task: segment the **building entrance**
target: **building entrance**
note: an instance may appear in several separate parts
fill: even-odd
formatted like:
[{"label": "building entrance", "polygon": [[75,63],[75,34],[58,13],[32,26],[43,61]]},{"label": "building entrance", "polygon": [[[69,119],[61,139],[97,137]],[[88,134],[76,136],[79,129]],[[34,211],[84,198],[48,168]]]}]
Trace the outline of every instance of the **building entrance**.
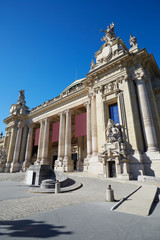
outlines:
[{"label": "building entrance", "polygon": [[109,166],[108,164],[109,170],[109,177],[111,178],[116,177],[116,170],[115,165],[115,161],[110,161],[108,162]]},{"label": "building entrance", "polygon": [[77,162],[78,160],[77,153],[73,153],[72,155],[72,159],[74,164],[74,170],[77,170]]},{"label": "building entrance", "polygon": [[55,162],[57,159],[57,155],[53,155],[52,166],[52,167],[54,170]]}]

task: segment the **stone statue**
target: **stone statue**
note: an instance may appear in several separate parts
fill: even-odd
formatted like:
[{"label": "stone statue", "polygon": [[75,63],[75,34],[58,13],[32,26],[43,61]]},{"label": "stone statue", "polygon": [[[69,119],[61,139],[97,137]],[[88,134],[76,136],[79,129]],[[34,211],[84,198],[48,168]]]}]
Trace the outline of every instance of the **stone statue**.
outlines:
[{"label": "stone statue", "polygon": [[106,130],[107,141],[108,143],[119,142],[120,144],[121,140],[121,137],[120,128],[119,124],[115,124],[113,120],[109,119],[108,122]]},{"label": "stone statue", "polygon": [[19,93],[19,98],[17,102],[17,104],[25,105],[26,102],[25,101],[24,90],[20,90]]},{"label": "stone statue", "polygon": [[115,31],[114,33],[114,28],[115,26],[113,22],[112,21],[112,25],[111,23],[107,28],[106,31],[100,30],[106,34],[101,40],[101,41],[105,41],[109,43],[115,40],[116,38]]},{"label": "stone statue", "polygon": [[26,115],[30,112],[29,111],[28,109],[29,109],[26,105],[25,97],[24,92],[24,90],[20,90],[19,93],[19,97],[17,103],[18,104],[12,104],[10,108],[10,115]]},{"label": "stone statue", "polygon": [[135,37],[131,35],[130,36],[129,42],[131,47],[137,46],[137,41],[136,37]]},{"label": "stone statue", "polygon": [[95,67],[95,63],[93,58],[92,61],[90,65],[91,65],[91,69],[92,71]]}]

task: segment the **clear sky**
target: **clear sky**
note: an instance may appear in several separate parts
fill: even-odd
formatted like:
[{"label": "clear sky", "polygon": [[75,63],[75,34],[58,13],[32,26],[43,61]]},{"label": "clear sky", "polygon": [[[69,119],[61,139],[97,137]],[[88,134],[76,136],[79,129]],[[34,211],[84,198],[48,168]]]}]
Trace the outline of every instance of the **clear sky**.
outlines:
[{"label": "clear sky", "polygon": [[16,103],[19,95],[19,90],[25,90],[26,101],[29,108],[35,107],[48,100],[58,95],[70,84],[76,79],[85,77],[90,68],[90,63],[95,53],[103,43],[100,40],[104,34],[99,29],[105,30],[111,22],[115,22],[115,32],[125,43],[129,48],[129,36],[131,34],[137,37],[139,48],[146,47],[147,51],[153,54],[160,68],[160,0],[138,0],[130,1],[116,0],[112,1],[104,0],[25,0],[0,0],[0,98],[0,131],[4,132],[5,126],[3,123],[3,119],[9,116],[9,109],[12,103]]}]

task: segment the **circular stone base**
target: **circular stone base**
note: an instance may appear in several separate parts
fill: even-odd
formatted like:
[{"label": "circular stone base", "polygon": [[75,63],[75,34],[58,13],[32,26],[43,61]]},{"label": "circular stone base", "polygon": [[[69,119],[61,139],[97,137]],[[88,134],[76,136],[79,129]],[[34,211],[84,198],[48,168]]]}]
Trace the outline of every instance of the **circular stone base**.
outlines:
[{"label": "circular stone base", "polygon": [[45,189],[54,189],[55,187],[55,183],[57,182],[51,179],[45,179],[47,180],[43,180],[40,186],[40,188]]}]

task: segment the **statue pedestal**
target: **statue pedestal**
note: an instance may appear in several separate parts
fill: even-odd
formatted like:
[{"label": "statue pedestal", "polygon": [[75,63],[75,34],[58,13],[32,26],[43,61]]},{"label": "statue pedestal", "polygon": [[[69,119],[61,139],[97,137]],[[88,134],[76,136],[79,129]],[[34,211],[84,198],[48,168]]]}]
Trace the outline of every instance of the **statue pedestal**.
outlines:
[{"label": "statue pedestal", "polygon": [[40,185],[43,180],[47,179],[51,179],[55,180],[56,178],[55,179],[55,174],[52,168],[48,165],[31,165],[26,172],[25,181],[26,184],[31,185]]}]

